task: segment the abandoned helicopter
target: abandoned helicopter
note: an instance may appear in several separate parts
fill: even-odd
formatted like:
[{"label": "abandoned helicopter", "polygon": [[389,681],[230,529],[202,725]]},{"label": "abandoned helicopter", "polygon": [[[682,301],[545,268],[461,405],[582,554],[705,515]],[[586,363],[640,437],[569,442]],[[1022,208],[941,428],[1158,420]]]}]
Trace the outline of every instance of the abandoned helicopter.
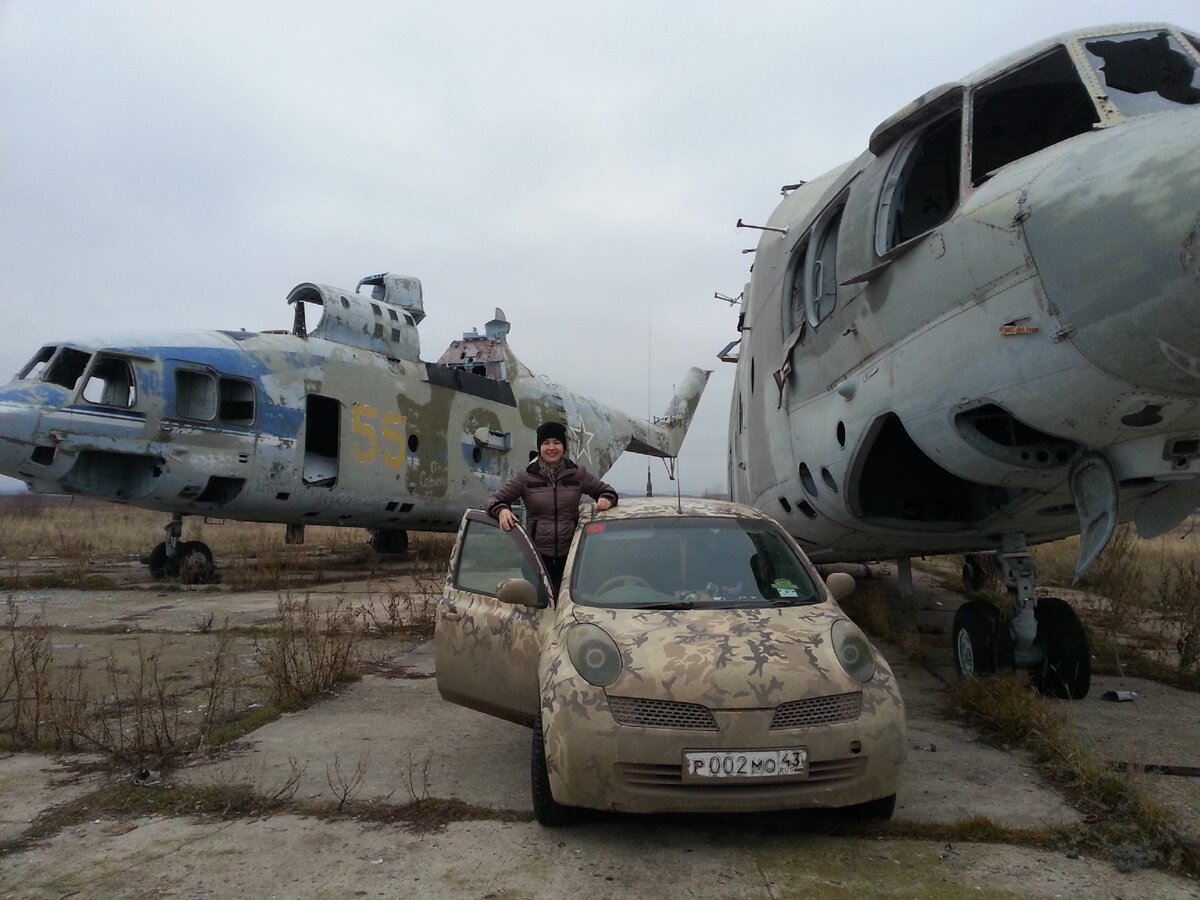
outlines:
[{"label": "abandoned helicopter", "polygon": [[[539,423],[554,419],[568,425],[572,455],[597,473],[605,473],[623,451],[676,458],[710,372],[692,368],[662,418],[644,422],[536,376],[519,361],[507,343],[509,325],[499,308],[483,334],[465,333],[435,364],[421,361],[417,326],[425,316],[420,280],[385,273],[364,278],[353,291],[312,283],[299,284],[286,297],[295,308],[292,332],[209,331],[56,343],[42,347],[9,385],[0,389],[0,472],[22,480],[35,492],[80,494],[172,513],[165,538],[146,558],[153,574],[210,572],[213,553],[202,542],[181,540],[185,514],[285,524],[288,543],[301,543],[307,523],[370,529],[373,547],[382,552],[404,552],[408,530],[454,532],[466,507],[475,506],[529,460]],[[306,303],[322,307],[321,322],[309,332],[305,316]]]},{"label": "abandoned helicopter", "polygon": [[1037,596],[1029,545],[1080,533],[1077,578],[1098,558],[1119,522],[1132,520],[1144,537],[1164,534],[1200,506],[1200,154],[1200,37],[1170,25],[1104,26],[1047,39],[922,96],[876,127],[862,156],[810,182],[790,185],[767,223],[762,229],[738,318],[740,337],[719,354],[737,367],[730,417],[729,477],[733,499],[751,503],[780,520],[816,562],[898,559],[902,591],[911,593],[910,557],[930,553],[971,552],[963,578],[977,585],[984,559],[998,565],[1015,600],[1010,618],[978,598],[962,604],[952,627],[956,664],[968,676],[1011,664],[1030,669],[1043,692],[1072,699],[1086,696],[1090,682],[1089,646],[1079,618],[1064,600]]}]

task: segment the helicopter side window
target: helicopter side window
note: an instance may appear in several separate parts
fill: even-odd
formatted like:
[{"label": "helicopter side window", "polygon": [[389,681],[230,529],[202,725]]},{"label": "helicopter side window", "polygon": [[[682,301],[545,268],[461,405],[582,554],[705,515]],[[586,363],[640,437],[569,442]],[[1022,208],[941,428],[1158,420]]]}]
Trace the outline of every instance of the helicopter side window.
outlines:
[{"label": "helicopter side window", "polygon": [[980,87],[973,96],[971,181],[974,186],[983,183],[1000,167],[1076,135],[1089,132],[1100,119],[1087,89],[1082,83],[1066,49],[1061,47]]},{"label": "helicopter side window", "polygon": [[93,366],[84,385],[82,396],[85,401],[92,404],[118,407],[127,409],[133,407],[136,397],[135,383],[132,368],[127,360],[115,357],[99,356]]},{"label": "helicopter side window", "polygon": [[63,347],[51,362],[45,376],[45,381],[71,389],[75,388],[84,373],[91,358],[91,354],[68,347]]},{"label": "helicopter side window", "polygon": [[881,255],[895,247],[931,230],[948,218],[956,205],[959,191],[961,160],[961,110],[955,110],[908,136],[895,157],[885,183],[877,221],[876,250]]},{"label": "helicopter side window", "polygon": [[805,265],[806,299],[807,323],[816,329],[833,311],[836,305],[838,286],[836,260],[839,231],[846,202],[846,195],[844,194],[818,219]]},{"label": "helicopter side window", "polygon": [[1109,98],[1124,116],[1133,116],[1200,103],[1200,68],[1184,47],[1166,31],[1136,33],[1083,42],[1088,57],[1106,88]]},{"label": "helicopter side window", "polygon": [[211,421],[217,416],[217,381],[210,373],[194,370],[180,369],[175,372],[176,404],[176,414],[183,418]]},{"label": "helicopter side window", "polygon": [[255,391],[253,383],[247,380],[223,376],[219,380],[219,392],[220,396],[219,419],[228,424],[248,426],[253,424],[255,417]]},{"label": "helicopter side window", "polygon": [[785,335],[790,335],[805,326],[805,307],[804,284],[806,260],[808,254],[809,238],[807,234],[791,252],[790,274],[785,280],[786,297],[783,305],[784,315],[783,327]]}]

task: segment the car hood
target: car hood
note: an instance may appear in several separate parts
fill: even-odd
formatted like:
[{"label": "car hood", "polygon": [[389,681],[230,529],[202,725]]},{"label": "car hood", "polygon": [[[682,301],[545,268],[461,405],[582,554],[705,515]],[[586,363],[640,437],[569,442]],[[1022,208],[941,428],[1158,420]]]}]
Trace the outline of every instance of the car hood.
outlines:
[{"label": "car hood", "polygon": [[829,639],[832,623],[845,615],[831,602],[807,606],[756,609],[698,610],[635,610],[574,606],[573,615],[578,622],[598,625],[611,636],[622,653],[623,669],[617,680],[606,689],[610,696],[665,699],[727,709],[769,707],[801,697],[837,694],[862,688],[845,674],[835,656]]}]

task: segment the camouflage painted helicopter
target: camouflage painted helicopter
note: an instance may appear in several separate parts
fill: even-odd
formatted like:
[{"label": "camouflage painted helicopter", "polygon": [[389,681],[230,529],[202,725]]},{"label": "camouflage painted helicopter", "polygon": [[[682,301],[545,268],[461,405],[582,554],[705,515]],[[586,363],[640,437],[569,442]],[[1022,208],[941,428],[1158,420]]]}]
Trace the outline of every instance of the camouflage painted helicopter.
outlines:
[{"label": "camouflage painted helicopter", "polygon": [[[425,315],[420,280],[385,273],[364,278],[353,291],[312,283],[299,284],[287,296],[295,311],[292,332],[206,331],[100,340],[71,340],[42,347],[0,395],[0,472],[22,480],[35,492],[80,494],[171,513],[165,539],[146,557],[153,574],[211,571],[212,553],[202,542],[181,540],[183,516],[197,515],[286,524],[286,541],[300,544],[307,524],[363,527],[380,552],[404,552],[409,530],[454,532],[466,507],[479,506],[488,493],[529,462],[538,423],[552,419],[568,424],[572,456],[602,475],[624,450],[651,456],[676,457],[710,372],[690,369],[663,417],[647,423],[534,375],[519,361],[507,343],[508,324],[499,308],[483,334],[467,333],[435,363],[421,362],[417,327]],[[321,322],[310,332],[306,323],[305,304],[322,306]]]},{"label": "camouflage painted helicopter", "polygon": [[1200,102],[1200,37],[1167,24],[1098,27],[1050,38],[928,92],[877,127],[863,155],[808,183],[792,184],[762,232],[737,323],[742,336],[720,354],[738,366],[730,420],[729,475],[733,499],[751,503],[781,520],[816,562],[899,558],[902,589],[911,591],[910,557],[924,553],[989,552],[995,556],[968,556],[963,577],[978,586],[984,559],[996,560],[1015,599],[1013,615],[979,599],[964,603],[953,622],[956,663],[967,675],[1011,664],[1031,669],[1045,692],[1082,698],[1090,685],[1089,642],[1076,613],[1061,598],[1037,597],[1029,544],[1080,534],[1079,577],[1106,547],[1118,522],[1132,519],[1143,537],[1165,533],[1200,506]]}]

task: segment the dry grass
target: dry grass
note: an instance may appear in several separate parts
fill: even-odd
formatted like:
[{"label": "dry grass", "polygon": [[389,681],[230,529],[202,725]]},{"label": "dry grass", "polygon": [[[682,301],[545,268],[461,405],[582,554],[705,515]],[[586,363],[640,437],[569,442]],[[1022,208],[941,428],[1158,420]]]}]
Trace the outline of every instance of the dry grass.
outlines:
[{"label": "dry grass", "polygon": [[[168,514],[86,499],[20,494],[0,497],[0,589],[32,589],[62,587],[105,590],[118,586],[115,578],[96,569],[141,559],[163,540]],[[366,577],[382,577],[393,572],[398,559],[424,566],[440,565],[443,573],[455,538],[450,534],[411,533],[409,552],[401,557],[381,556],[371,549],[364,529],[308,525],[304,545],[285,545],[283,525],[187,517],[184,527],[184,539],[203,541],[213,549],[222,583],[235,590],[295,590],[333,578],[344,577],[347,569]]]},{"label": "dry grass", "polygon": [[237,673],[233,634],[226,628],[193,638],[210,645],[199,675],[185,671],[188,666],[165,651],[164,638],[134,638],[132,650],[121,655],[112,650],[103,659],[88,661],[79,652],[70,659],[59,659],[54,643],[55,631],[40,613],[24,619],[18,606],[9,598],[0,631],[0,745],[10,749],[99,752],[120,763],[166,765],[181,754],[197,748],[238,715],[242,677]]},{"label": "dry grass", "polygon": [[1116,772],[1082,745],[1060,702],[1039,696],[1022,675],[971,679],[961,682],[949,694],[954,711],[1001,744],[1020,746],[1030,753],[1045,776],[1062,787],[1075,804],[1092,815],[1093,826],[1075,834],[1081,845],[1102,850],[1121,865],[1159,865],[1195,874],[1200,871],[1200,853],[1189,845],[1175,826],[1173,814],[1154,799],[1134,775]]},{"label": "dry grass", "polygon": [[360,641],[361,633],[353,609],[340,598],[330,607],[322,611],[312,605],[307,594],[301,601],[282,596],[278,602],[279,620],[273,633],[259,644],[257,654],[259,664],[266,674],[274,703],[285,711],[304,706],[341,683],[360,677],[361,658]]},{"label": "dry grass", "polygon": [[894,636],[890,616],[889,590],[880,582],[861,581],[856,583],[856,590],[838,603],[850,618],[869,635],[880,640],[889,640]]}]

